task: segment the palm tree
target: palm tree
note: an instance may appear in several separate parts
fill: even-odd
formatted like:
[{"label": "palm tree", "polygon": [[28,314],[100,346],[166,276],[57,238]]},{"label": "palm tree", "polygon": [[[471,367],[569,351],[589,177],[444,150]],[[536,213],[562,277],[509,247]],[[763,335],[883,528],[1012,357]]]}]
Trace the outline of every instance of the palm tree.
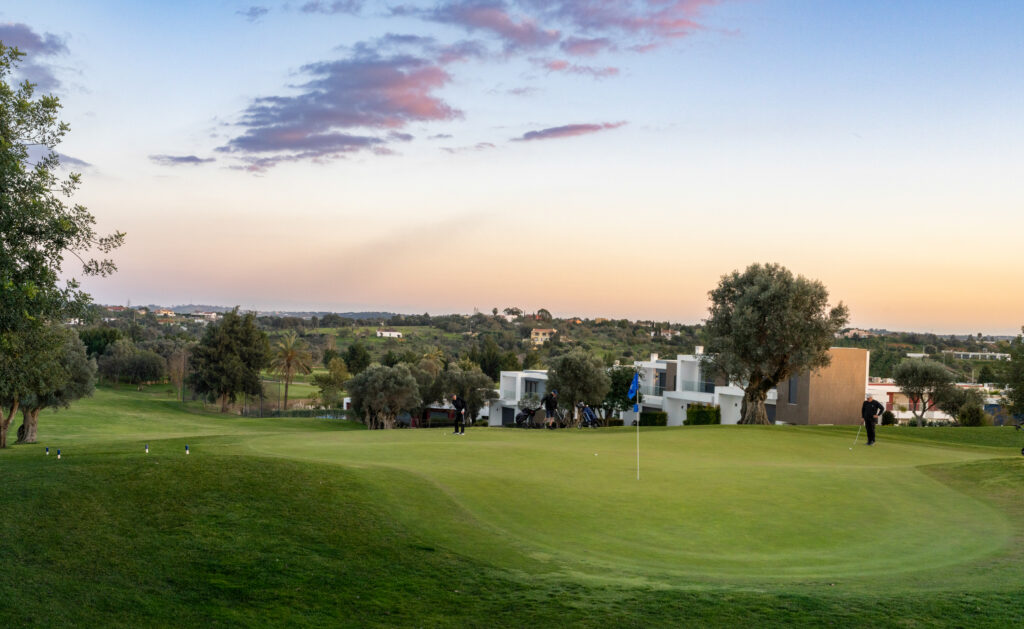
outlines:
[{"label": "palm tree", "polygon": [[287,410],[288,390],[289,386],[296,373],[309,374],[312,369],[312,356],[305,342],[292,330],[284,334],[274,347],[271,363],[272,370],[283,377],[285,385],[283,410]]}]

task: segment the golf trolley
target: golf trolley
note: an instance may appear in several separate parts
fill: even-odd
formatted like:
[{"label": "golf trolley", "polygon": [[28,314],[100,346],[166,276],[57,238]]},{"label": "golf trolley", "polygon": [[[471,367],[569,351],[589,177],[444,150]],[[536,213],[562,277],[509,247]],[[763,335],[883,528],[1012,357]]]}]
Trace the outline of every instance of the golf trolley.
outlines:
[{"label": "golf trolley", "polygon": [[542,426],[534,421],[535,414],[540,410],[540,407],[534,409],[524,408],[517,413],[514,420],[516,427],[525,428],[539,428]]}]

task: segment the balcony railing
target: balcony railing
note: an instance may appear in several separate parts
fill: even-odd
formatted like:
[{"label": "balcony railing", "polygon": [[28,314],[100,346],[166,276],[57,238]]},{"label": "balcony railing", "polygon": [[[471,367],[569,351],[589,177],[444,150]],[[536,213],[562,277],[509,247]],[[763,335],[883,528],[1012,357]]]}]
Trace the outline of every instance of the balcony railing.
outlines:
[{"label": "balcony railing", "polygon": [[687,391],[705,393],[714,393],[715,387],[715,383],[706,381],[701,382],[695,381],[682,381],[682,390]]}]

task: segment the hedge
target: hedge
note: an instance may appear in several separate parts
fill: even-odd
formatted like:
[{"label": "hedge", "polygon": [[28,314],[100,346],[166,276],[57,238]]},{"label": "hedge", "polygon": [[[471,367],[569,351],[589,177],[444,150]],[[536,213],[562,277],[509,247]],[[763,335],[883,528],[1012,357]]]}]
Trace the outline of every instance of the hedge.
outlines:
[{"label": "hedge", "polygon": [[683,425],[716,425],[721,424],[721,409],[717,406],[694,404],[688,406],[686,413],[687,417]]},{"label": "hedge", "polygon": [[667,413],[663,411],[643,411],[640,413],[639,426],[667,426]]}]

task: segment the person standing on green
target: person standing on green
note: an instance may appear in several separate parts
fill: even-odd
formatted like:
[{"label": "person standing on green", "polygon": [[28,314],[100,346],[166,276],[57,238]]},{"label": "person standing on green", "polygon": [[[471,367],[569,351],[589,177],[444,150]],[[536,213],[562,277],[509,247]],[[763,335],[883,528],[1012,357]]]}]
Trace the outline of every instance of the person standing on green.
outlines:
[{"label": "person standing on green", "polygon": [[452,404],[455,410],[455,417],[454,434],[464,434],[465,430],[466,408],[466,404],[464,400],[456,394],[451,395]]},{"label": "person standing on green", "polygon": [[868,393],[867,398],[863,403],[861,414],[865,426],[867,437],[867,441],[865,445],[874,445],[875,441],[875,425],[885,408],[878,402],[874,400],[872,395]]}]

